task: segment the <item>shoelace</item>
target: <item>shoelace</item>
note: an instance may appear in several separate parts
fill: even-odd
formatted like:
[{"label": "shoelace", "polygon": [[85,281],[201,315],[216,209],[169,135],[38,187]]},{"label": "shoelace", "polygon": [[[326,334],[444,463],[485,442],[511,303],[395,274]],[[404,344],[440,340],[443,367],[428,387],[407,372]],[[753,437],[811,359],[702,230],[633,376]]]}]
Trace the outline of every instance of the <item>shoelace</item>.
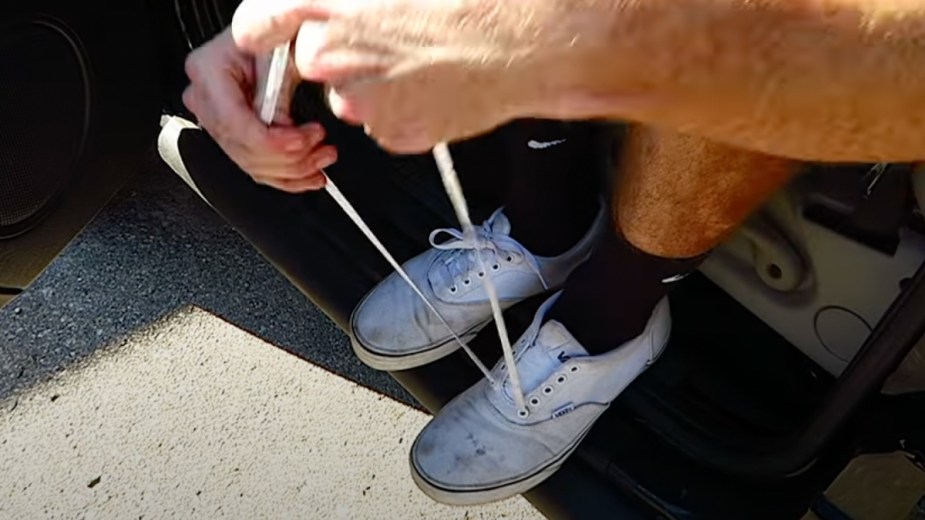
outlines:
[{"label": "shoelace", "polygon": [[[453,252],[444,262],[450,280],[454,280],[461,275],[471,273],[473,264],[479,266],[478,260],[473,257],[480,256],[487,251],[493,271],[500,267],[501,258],[513,263],[515,254],[524,259],[527,266],[539,279],[544,288],[548,290],[548,285],[543,276],[536,258],[520,243],[508,235],[494,231],[494,223],[501,211],[499,210],[481,226],[474,228],[477,236],[474,240],[466,237],[464,233],[458,230],[450,228],[442,228],[434,230],[430,235],[429,242],[435,249]],[[448,234],[452,239],[442,242],[437,242],[437,237]],[[481,278],[488,274],[484,269],[480,269],[477,277]],[[463,281],[469,284],[469,277]],[[482,263],[487,260],[483,256]]]},{"label": "shoelace", "polygon": [[[346,214],[437,318],[476,365],[492,386],[497,388],[499,384],[488,369],[453,329],[446,320],[389,252],[326,173],[322,171],[326,181],[325,189]],[[487,272],[482,253],[478,251],[483,244],[472,223],[459,179],[454,167],[453,160],[446,143],[439,143],[432,151],[446,191],[462,227],[461,243],[477,250],[475,256],[482,272]],[[482,281],[490,301],[494,319],[501,343],[503,354],[514,392],[514,400],[520,415],[525,418],[529,413],[513,354],[497,292],[490,276],[483,276]],[[272,124],[275,115],[281,89],[290,58],[290,42],[279,46],[273,52],[263,99],[258,111],[262,120],[267,125]]]},{"label": "shoelace", "polygon": [[[455,170],[451,154],[446,143],[438,143],[433,150],[433,154],[446,190],[462,227],[465,238],[475,243],[477,238],[459,180]],[[527,408],[518,370],[515,363],[513,352],[500,304],[494,284],[490,276],[484,276],[482,281],[489,298],[506,365],[510,367],[508,372],[514,389],[514,400],[520,414],[524,415],[529,413]],[[482,272],[486,272],[486,267],[481,254],[475,254]],[[493,387],[498,384],[490,374],[486,375]],[[467,347],[466,352],[475,361],[475,355]]]},{"label": "shoelace", "polygon": [[[538,339],[543,320],[549,309],[559,297],[560,291],[544,302],[536,312],[534,319],[525,331],[517,344],[517,349],[512,351],[515,362],[520,361],[527,351],[535,346]],[[501,385],[502,391],[506,390],[504,373],[508,371],[507,361],[498,367],[498,372],[502,381]],[[513,399],[514,391],[506,394]],[[519,413],[524,413],[524,410],[519,410]],[[526,417],[526,415],[521,416]]]}]

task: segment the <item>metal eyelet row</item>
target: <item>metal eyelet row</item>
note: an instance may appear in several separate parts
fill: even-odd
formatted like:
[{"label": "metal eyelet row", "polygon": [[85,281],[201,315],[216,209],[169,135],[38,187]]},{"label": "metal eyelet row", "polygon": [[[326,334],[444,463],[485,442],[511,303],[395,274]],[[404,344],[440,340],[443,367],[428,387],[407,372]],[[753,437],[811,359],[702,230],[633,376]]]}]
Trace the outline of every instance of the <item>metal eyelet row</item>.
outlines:
[{"label": "metal eyelet row", "polygon": [[[463,285],[468,286],[472,283],[472,278],[467,278],[461,281]],[[500,270],[500,264],[495,264],[491,266],[491,270],[496,272]],[[450,293],[456,293],[459,288],[455,285],[449,288]],[[486,273],[482,271],[477,273],[477,278],[485,278]],[[508,257],[508,262],[512,261],[512,257]]]},{"label": "metal eyelet row", "polygon": [[[531,406],[536,407],[540,405],[541,399],[537,396],[531,396],[528,400],[528,402]],[[555,381],[557,384],[561,385],[567,382],[568,378],[567,374],[559,374]],[[555,390],[552,386],[545,386],[542,391],[543,395],[549,396],[553,394]],[[574,373],[578,372],[580,369],[580,365],[573,365],[569,367],[569,372]],[[521,418],[525,418],[527,415],[522,414],[523,410],[518,413]]]}]

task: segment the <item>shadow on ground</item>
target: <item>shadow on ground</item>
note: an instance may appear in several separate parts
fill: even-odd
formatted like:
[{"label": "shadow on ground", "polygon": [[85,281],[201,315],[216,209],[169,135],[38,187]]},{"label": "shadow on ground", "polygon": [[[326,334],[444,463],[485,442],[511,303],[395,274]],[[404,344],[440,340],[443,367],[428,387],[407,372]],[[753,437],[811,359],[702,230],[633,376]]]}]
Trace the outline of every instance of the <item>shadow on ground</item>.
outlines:
[{"label": "shadow on ground", "polygon": [[368,369],[356,359],[344,334],[163,165],[158,162],[135,178],[27,291],[0,311],[0,399],[43,380],[101,348],[121,342],[129,334],[184,306],[197,306],[319,366],[403,402],[413,405],[413,400],[389,375]]}]

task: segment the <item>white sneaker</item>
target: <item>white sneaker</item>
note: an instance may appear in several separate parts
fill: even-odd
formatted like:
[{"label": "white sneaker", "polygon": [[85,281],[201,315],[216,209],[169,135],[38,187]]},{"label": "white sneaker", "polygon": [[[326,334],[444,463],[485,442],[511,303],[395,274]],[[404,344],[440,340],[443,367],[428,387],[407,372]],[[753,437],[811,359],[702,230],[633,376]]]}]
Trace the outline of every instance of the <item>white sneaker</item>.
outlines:
[{"label": "white sneaker", "polygon": [[545,313],[559,295],[551,297],[540,309],[531,326],[513,347],[515,363],[525,394],[526,410],[519,410],[513,398],[509,377],[502,360],[492,371],[497,387],[484,379],[453,400],[434,417],[418,436],[412,447],[410,459],[414,481],[432,499],[446,504],[471,505],[499,500],[527,491],[552,475],[575,449],[597,419],[617,396],[663,352],[669,337],[671,320],[666,298],[657,305],[643,333],[615,350],[602,355],[590,356],[560,322],[550,321],[541,326]]},{"label": "white sneaker", "polygon": [[[468,240],[456,229],[438,229],[431,234],[431,249],[405,263],[403,268],[463,342],[467,342],[492,321],[490,301],[481,280],[485,276],[491,276],[503,309],[543,292],[559,288],[574,269],[590,257],[593,244],[605,228],[605,212],[603,206],[585,236],[567,252],[557,257],[543,257],[534,255],[510,236],[510,223],[500,208],[485,223],[477,227],[478,243]],[[393,273],[374,288],[355,309],[351,318],[351,337],[354,350],[362,361],[373,368],[391,371],[409,369],[435,361],[455,351],[460,346],[446,326],[397,273]],[[453,237],[448,241],[437,244],[436,239],[441,233]],[[477,255],[481,253],[486,271],[482,273]]]}]

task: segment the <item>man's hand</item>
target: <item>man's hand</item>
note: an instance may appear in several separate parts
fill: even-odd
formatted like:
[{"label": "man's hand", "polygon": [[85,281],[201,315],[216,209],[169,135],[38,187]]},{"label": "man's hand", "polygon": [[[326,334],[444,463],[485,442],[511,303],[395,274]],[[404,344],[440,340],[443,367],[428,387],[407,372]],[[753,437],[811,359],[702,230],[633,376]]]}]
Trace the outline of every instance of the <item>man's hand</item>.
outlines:
[{"label": "man's hand", "polygon": [[233,32],[238,45],[252,52],[262,52],[295,37],[296,64],[303,78],[331,85],[331,107],[340,118],[363,125],[385,147],[398,152],[422,152],[439,142],[479,134],[517,116],[532,115],[557,92],[557,78],[569,78],[569,71],[562,68],[568,54],[581,46],[574,40],[580,26],[559,11],[563,2],[548,0],[310,0],[244,0],[234,17]]},{"label": "man's hand", "polygon": [[191,53],[186,62],[186,71],[192,83],[183,96],[184,104],[198,117],[199,123],[234,161],[258,183],[289,192],[297,193],[324,188],[325,179],[320,170],[334,163],[337,157],[335,147],[321,145],[324,136],[324,128],[314,123],[295,128],[288,113],[291,96],[298,81],[296,74],[282,95],[274,127],[268,128],[257,116],[252,102],[258,87],[258,79],[266,63],[256,64],[253,56],[238,49],[233,40],[230,31],[225,31],[210,42]]}]

